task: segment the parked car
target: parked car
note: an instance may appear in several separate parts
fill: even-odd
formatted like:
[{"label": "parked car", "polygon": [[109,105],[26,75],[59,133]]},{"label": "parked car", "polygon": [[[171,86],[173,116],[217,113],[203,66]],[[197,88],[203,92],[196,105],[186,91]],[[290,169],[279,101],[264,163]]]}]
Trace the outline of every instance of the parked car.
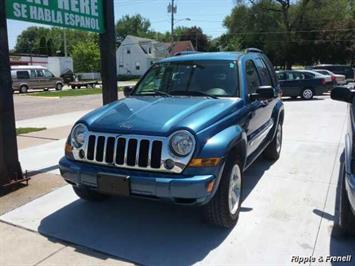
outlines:
[{"label": "parked car", "polygon": [[321,65],[318,65],[313,67],[313,69],[325,69],[330,71],[336,74],[345,75],[346,79],[347,82],[354,81],[355,77],[355,73],[352,67],[347,65],[338,65],[325,64]]},{"label": "parked car", "polygon": [[26,93],[30,89],[45,89],[45,90],[53,88],[57,90],[62,90],[64,82],[62,78],[55,77],[49,70],[44,67],[40,66],[12,66],[11,68],[12,86],[13,90],[22,93]]},{"label": "parked car", "polygon": [[325,77],[322,75],[312,71],[302,70],[287,70],[285,71],[278,71],[277,74],[283,96],[288,96],[294,98],[301,97],[307,100],[313,99],[312,98],[317,95],[321,95],[324,93],[329,91],[330,87],[329,83],[327,83]]},{"label": "parked car", "polygon": [[278,83],[272,64],[260,50],[250,49],[245,52],[235,53],[201,53],[171,57],[154,64],[132,91],[126,87],[127,97],[98,109],[81,118],[74,126],[66,144],[65,155],[59,162],[61,174],[68,183],[72,184],[75,192],[81,198],[87,200],[101,200],[107,195],[116,195],[165,200],[178,204],[201,206],[204,217],[207,222],[220,226],[229,228],[234,226],[238,218],[242,199],[243,183],[243,173],[262,153],[268,160],[277,160],[280,156],[282,141],[282,127],[284,119],[284,109],[282,101],[275,95],[278,90]]},{"label": "parked car", "polygon": [[314,69],[314,71],[324,75],[328,75],[332,77],[331,78],[335,85],[342,85],[346,84],[346,79],[345,75],[336,74],[328,70],[324,69]]},{"label": "parked car", "polygon": [[349,108],[348,110],[349,114],[348,118],[349,122],[348,124],[347,133],[345,137],[345,143],[344,156],[342,156],[339,178],[340,178],[340,193],[338,193],[339,197],[340,206],[339,211],[338,224],[341,229],[345,232],[355,234],[355,174],[354,167],[355,151],[354,147],[355,139],[355,132],[354,111],[355,103],[354,98],[355,92],[350,91],[347,87],[338,87],[332,90],[331,97],[332,99],[342,101],[349,103]]}]

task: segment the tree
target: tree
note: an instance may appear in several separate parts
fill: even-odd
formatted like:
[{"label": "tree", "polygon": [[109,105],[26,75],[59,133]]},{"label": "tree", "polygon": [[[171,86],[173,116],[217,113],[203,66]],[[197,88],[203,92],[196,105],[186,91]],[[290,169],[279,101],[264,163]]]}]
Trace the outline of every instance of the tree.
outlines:
[{"label": "tree", "polygon": [[272,60],[275,65],[283,66],[285,68],[291,68],[293,64],[298,64],[309,65],[320,62],[327,63],[348,63],[353,61],[354,47],[354,1],[344,0],[300,0],[296,1],[282,0],[238,0],[236,6],[232,11],[231,15],[225,18],[224,24],[229,32],[220,38],[220,45],[226,49],[231,49],[235,48],[242,49],[249,47],[257,47],[265,51]]},{"label": "tree", "polygon": [[74,63],[74,72],[99,72],[100,70],[100,53],[98,45],[94,42],[86,42],[82,41],[84,42],[79,42],[72,47],[72,55]]},{"label": "tree", "polygon": [[144,19],[141,15],[137,14],[132,16],[126,15],[117,21],[116,26],[116,36],[118,40],[119,43],[123,41],[127,35],[132,35],[142,37],[146,37],[154,35],[154,34],[150,29],[151,24],[149,20],[145,18]]},{"label": "tree", "polygon": [[73,46],[80,42],[86,41],[89,42],[94,42],[98,45],[98,34],[80,31],[59,28],[57,27],[50,28],[38,27],[30,27],[25,30],[18,36],[17,41],[15,48],[15,53],[23,53],[42,54],[50,56],[59,55],[64,55],[64,31],[66,32],[68,48],[69,55],[70,54]]},{"label": "tree", "polygon": [[202,29],[200,27],[194,26],[190,28],[184,27],[178,27],[175,32],[175,34],[177,37],[179,41],[191,41],[197,51],[209,51],[209,40],[207,35],[203,33]]}]

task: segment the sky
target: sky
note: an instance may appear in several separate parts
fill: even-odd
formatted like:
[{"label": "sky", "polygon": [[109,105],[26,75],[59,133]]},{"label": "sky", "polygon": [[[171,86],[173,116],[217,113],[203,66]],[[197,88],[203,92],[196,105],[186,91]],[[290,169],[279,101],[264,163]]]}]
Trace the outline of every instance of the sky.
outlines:
[{"label": "sky", "polygon": [[[226,29],[223,26],[224,17],[230,14],[231,10],[234,6],[234,0],[174,0],[177,6],[176,23],[176,27],[181,26],[191,27],[192,26],[200,26],[207,35],[212,37],[216,37],[224,33]],[[150,20],[152,29],[160,32],[170,31],[170,15],[167,11],[167,7],[171,0],[114,0],[115,8],[115,19],[116,21],[123,16],[128,14],[129,15],[139,14]],[[7,20],[8,28],[9,48],[13,49],[16,43],[17,36],[26,28],[32,26],[45,26],[43,25],[12,20]],[[191,19],[191,21],[184,20],[187,18]]]}]

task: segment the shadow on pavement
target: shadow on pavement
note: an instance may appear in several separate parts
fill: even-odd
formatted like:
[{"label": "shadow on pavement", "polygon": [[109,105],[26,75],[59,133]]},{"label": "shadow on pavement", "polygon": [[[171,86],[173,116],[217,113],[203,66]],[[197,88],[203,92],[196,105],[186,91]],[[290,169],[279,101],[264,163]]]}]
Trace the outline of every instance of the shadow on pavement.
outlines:
[{"label": "shadow on pavement", "polygon": [[[355,236],[347,235],[349,234],[344,234],[341,230],[338,225],[339,214],[340,204],[341,182],[341,169],[343,162],[343,158],[344,154],[342,154],[340,160],[340,166],[337,183],[336,196],[335,209],[334,211],[335,215],[317,209],[313,210],[313,213],[325,219],[333,222],[332,230],[331,232],[330,241],[329,254],[322,254],[325,256],[329,255],[332,256],[343,256],[352,255],[352,262],[354,262],[355,256]],[[347,264],[343,262],[333,262],[331,265],[337,266]]]},{"label": "shadow on pavement", "polygon": [[[38,230],[42,234],[99,251],[140,264],[151,265],[191,265],[204,259],[210,252],[216,248],[227,238],[231,231],[218,228],[202,223],[198,209],[190,207],[176,206],[164,203],[137,199],[117,198],[112,198],[106,202],[94,203],[77,200],[43,219]],[[245,197],[247,197],[262,176],[265,170],[270,167],[270,163],[259,159],[253,166],[253,171],[248,171],[245,176]],[[253,211],[245,205],[241,210],[242,212]]]}]

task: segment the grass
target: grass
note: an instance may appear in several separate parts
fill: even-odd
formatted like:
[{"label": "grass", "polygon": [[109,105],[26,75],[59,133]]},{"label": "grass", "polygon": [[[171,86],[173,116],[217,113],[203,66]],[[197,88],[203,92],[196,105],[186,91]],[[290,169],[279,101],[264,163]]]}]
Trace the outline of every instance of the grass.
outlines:
[{"label": "grass", "polygon": [[26,134],[30,133],[35,132],[46,130],[46,128],[17,128],[16,130],[16,134],[19,135]]},{"label": "grass", "polygon": [[[100,88],[96,88],[92,89],[76,89],[74,90],[72,89],[60,91],[49,91],[39,92],[28,94],[30,96],[51,97],[69,97],[80,96],[91,95],[102,94],[102,89]],[[119,86],[118,91],[122,91],[124,89],[120,87]]]}]

